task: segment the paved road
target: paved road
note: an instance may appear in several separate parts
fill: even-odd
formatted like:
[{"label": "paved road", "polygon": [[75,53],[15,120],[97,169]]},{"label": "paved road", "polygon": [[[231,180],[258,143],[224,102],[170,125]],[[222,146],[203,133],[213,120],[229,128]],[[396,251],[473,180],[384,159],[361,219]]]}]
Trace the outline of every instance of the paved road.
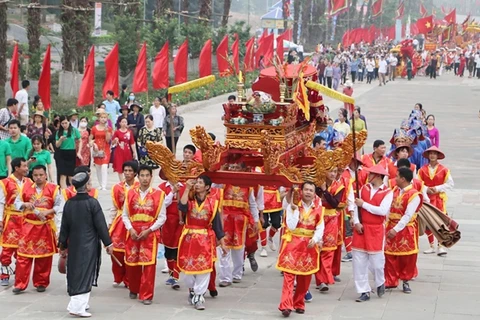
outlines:
[{"label": "paved road", "polygon": [[[467,320],[480,319],[480,257],[478,228],[480,221],[477,213],[480,208],[480,182],[478,182],[480,142],[477,138],[480,134],[477,102],[480,89],[480,82],[475,79],[460,79],[447,75],[436,80],[418,79],[412,81],[398,80],[381,88],[376,85],[356,85],[354,95],[367,117],[370,131],[369,145],[377,138],[389,140],[393,131],[408,114],[416,102],[422,102],[428,112],[437,115],[437,126],[441,133],[441,147],[447,156],[444,163],[451,168],[455,184],[455,190],[449,194],[448,211],[460,225],[462,239],[444,258],[420,254],[418,264],[419,276],[411,285],[413,293],[407,296],[399,290],[389,291],[382,300],[373,296],[370,302],[362,304],[353,302],[357,295],[353,289],[351,263],[342,263],[342,282],[332,286],[331,292],[325,295],[313,291],[314,301],[308,305],[304,316],[293,314],[291,318],[306,319],[403,319]],[[94,289],[90,303],[92,312],[96,319],[123,319],[160,317],[164,319],[269,319],[281,318],[277,310],[280,294],[282,278],[274,267],[276,253],[270,252],[268,258],[257,258],[261,269],[256,273],[252,273],[247,266],[243,282],[226,289],[219,289],[219,297],[206,299],[207,310],[203,312],[194,311],[186,302],[186,290],[174,291],[164,285],[165,275],[158,273],[154,304],[149,307],[128,299],[128,290],[111,287],[110,260],[105,259],[101,271],[99,287]],[[0,293],[0,319],[69,319],[65,310],[68,300],[65,288],[65,279],[53,269],[52,282],[46,293],[40,294],[30,288],[22,295],[14,296],[9,288]],[[221,113],[220,104],[226,97],[219,97],[203,103],[198,103],[182,107],[187,128],[198,124],[203,125],[222,140],[225,131],[219,120]],[[109,192],[101,192],[100,199],[106,211],[110,206]],[[326,99],[333,115],[341,105]],[[180,147],[189,142],[186,133],[180,140]],[[423,237],[420,241],[421,249],[425,249],[428,242]],[[111,173],[109,184],[116,182],[117,176]]]}]

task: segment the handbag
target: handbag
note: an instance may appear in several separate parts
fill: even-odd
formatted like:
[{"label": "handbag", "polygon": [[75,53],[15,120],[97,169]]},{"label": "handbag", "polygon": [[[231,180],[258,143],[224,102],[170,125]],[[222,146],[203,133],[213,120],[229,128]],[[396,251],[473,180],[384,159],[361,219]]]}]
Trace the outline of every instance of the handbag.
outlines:
[{"label": "handbag", "polygon": [[148,156],[148,152],[146,148],[142,146],[143,147],[139,147],[139,155],[140,157],[144,157]]},{"label": "handbag", "polygon": [[99,150],[97,151],[93,151],[92,154],[93,158],[104,158],[105,156],[105,151],[103,150]]}]

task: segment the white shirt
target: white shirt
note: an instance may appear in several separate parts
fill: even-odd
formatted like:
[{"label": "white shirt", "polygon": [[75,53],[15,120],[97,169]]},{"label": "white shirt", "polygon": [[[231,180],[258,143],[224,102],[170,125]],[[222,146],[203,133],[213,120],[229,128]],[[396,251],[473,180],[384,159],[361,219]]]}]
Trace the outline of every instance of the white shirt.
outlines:
[{"label": "white shirt", "polygon": [[[286,214],[286,221],[287,227],[290,231],[294,231],[297,227],[299,220],[299,210],[297,209],[293,211],[290,204],[287,203],[286,199],[284,199],[283,203]],[[321,224],[317,225],[312,238],[317,244],[322,240],[325,226],[324,225],[324,221],[322,218]],[[313,206],[314,202],[308,205],[301,201],[301,203],[305,211],[307,211]]]},{"label": "white shirt", "polygon": [[18,108],[23,105],[22,112],[21,110],[20,115],[29,115],[28,98],[28,94],[27,90],[23,89],[20,89],[15,95],[15,99],[18,100]]},{"label": "white shirt", "polygon": [[[4,191],[4,188],[0,188],[0,222],[3,222],[4,210],[5,205],[6,201],[5,195],[3,189]],[[25,181],[16,179],[16,177],[12,175],[12,176],[15,180],[16,183],[19,187],[21,189],[23,185],[24,182]]]},{"label": "white shirt", "polygon": [[395,56],[392,56],[390,59],[390,65],[393,66],[397,66],[398,60]]},{"label": "white shirt", "polygon": [[[114,205],[110,210],[110,223],[112,223],[115,218],[117,214],[117,210],[118,210]],[[123,182],[125,190],[125,195],[123,196],[126,196],[126,192],[132,187],[125,182]],[[113,195],[113,188],[115,187],[112,187],[112,195]],[[113,196],[112,196],[112,200],[113,200]],[[120,205],[119,203],[118,205]]]},{"label": "white shirt", "polygon": [[[158,229],[165,223],[166,219],[166,211],[165,200],[162,204],[157,220],[154,223],[150,228],[152,232],[157,230]],[[125,204],[123,208],[122,219],[126,229],[128,231],[133,228],[127,211],[127,207]],[[139,188],[140,198],[143,200],[146,196],[152,189],[151,187],[144,191],[140,190]]]},{"label": "white shirt", "polygon": [[387,71],[387,62],[384,60],[380,60],[379,63],[379,68],[378,72],[381,73],[386,73]]},{"label": "white shirt", "polygon": [[154,106],[151,106],[149,111],[153,118],[155,128],[163,128],[164,118],[165,120],[166,114],[166,110],[164,106],[160,105],[158,108]]},{"label": "white shirt", "polygon": [[[387,216],[390,211],[391,205],[393,201],[393,192],[390,191],[384,198],[380,204],[380,206],[375,206],[367,202],[367,200],[371,200],[374,196],[381,188],[383,191],[386,187],[383,183],[379,188],[374,188],[370,183],[370,195],[369,199],[361,199],[365,201],[364,202],[362,208],[374,215]],[[354,224],[360,223],[358,213],[358,207],[354,204]]]},{"label": "white shirt", "polygon": [[366,64],[366,68],[367,72],[373,72],[374,70],[375,64],[373,60],[367,60]]},{"label": "white shirt", "polygon": [[[435,188],[437,191],[438,192],[446,192],[453,189],[454,185],[454,183],[453,178],[452,178],[450,173],[448,173],[447,180],[445,183],[437,186],[435,186]],[[429,164],[428,168],[430,176],[432,176],[436,173],[435,172],[436,167],[431,167]]]},{"label": "white shirt", "polygon": [[[392,228],[397,232],[397,233],[403,230],[405,227],[410,221],[415,213],[417,208],[420,204],[420,198],[417,194],[407,206],[407,207],[404,214],[395,227]],[[400,189],[400,195],[404,194],[404,189]]]}]

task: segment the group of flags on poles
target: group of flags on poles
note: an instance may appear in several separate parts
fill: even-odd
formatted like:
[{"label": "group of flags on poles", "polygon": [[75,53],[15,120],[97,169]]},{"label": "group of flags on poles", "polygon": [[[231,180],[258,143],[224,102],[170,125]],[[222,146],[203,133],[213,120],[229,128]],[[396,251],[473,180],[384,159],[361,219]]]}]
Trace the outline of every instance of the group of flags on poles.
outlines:
[{"label": "group of flags on poles", "polygon": [[[257,42],[257,46],[255,50],[255,36],[248,40],[245,44],[246,50],[243,63],[244,72],[250,72],[258,68],[258,63],[262,55],[265,66],[272,64],[274,57],[274,47],[275,35],[265,30]],[[240,69],[239,56],[240,41],[238,35],[234,34],[234,43],[229,48],[229,35],[224,37],[216,49],[216,56],[220,77],[238,73]],[[85,64],[83,77],[78,96],[77,106],[93,105],[95,94],[95,47],[92,45]],[[167,40],[154,59],[154,64],[151,71],[152,85],[153,89],[165,89],[169,87],[169,43]],[[106,77],[101,89],[104,96],[109,89],[113,91],[115,96],[119,95],[119,46],[117,42],[104,60]],[[147,92],[149,87],[148,76],[148,69],[147,44],[143,43],[139,53],[133,79],[132,91],[136,93]],[[38,92],[47,111],[51,106],[51,65],[50,45],[48,45],[44,58],[38,86]],[[174,70],[174,84],[186,83],[188,79],[188,38],[179,47],[173,62]],[[205,77],[212,74],[212,40],[208,39],[205,43],[199,55],[199,78]],[[13,96],[19,89],[19,60],[18,45],[15,45],[12,58],[11,71],[11,85]],[[283,63],[284,48],[283,40],[292,40],[292,30],[289,29],[276,37],[276,54]]]}]

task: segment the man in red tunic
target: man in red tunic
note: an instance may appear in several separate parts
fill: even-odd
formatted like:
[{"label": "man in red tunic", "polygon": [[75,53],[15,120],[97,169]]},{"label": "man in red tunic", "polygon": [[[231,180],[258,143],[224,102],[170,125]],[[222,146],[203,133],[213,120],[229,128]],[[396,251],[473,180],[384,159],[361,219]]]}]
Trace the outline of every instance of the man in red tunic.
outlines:
[{"label": "man in red tunic", "polygon": [[367,168],[371,167],[378,164],[385,168],[388,171],[389,166],[392,161],[388,158],[385,156],[386,150],[386,146],[384,141],[382,140],[375,140],[373,146],[373,153],[363,155],[362,160],[363,166]]},{"label": "man in red tunic", "polygon": [[139,167],[138,174],[140,185],[127,191],[122,217],[123,222],[128,232],[125,244],[125,256],[126,272],[128,279],[131,299],[136,299],[139,294],[139,300],[142,300],[144,305],[151,305],[154,294],[158,242],[159,244],[160,234],[159,230],[165,222],[166,218],[166,210],[164,201],[165,195],[163,191],[151,188],[152,174],[152,169],[145,165]]},{"label": "man in red tunic", "polygon": [[[68,189],[64,189],[61,191],[65,202],[73,197],[77,194],[75,187],[72,185],[67,188]],[[92,186],[92,185],[91,181],[88,181],[86,186],[87,188],[88,195],[96,199],[98,199],[98,190]],[[84,166],[78,166],[80,167],[76,167],[74,171],[74,176],[78,173],[83,172],[87,173],[90,177],[91,171],[90,167]]]},{"label": "man in red tunic", "polygon": [[383,183],[384,177],[388,174],[384,167],[379,165],[366,169],[369,174],[369,183],[363,186],[360,191],[360,198],[355,199],[355,206],[353,209],[353,222],[354,228],[352,246],[353,270],[356,292],[362,295],[355,301],[360,302],[369,301],[371,289],[369,282],[368,275],[369,269],[374,272],[378,298],[385,294],[385,278],[384,274],[385,258],[383,247],[385,239],[385,218],[389,212],[393,198],[393,194]]},{"label": "man in red tunic", "polygon": [[[223,240],[224,236],[221,217],[219,214],[220,206],[220,192],[212,192],[211,188],[212,182],[207,176],[201,176],[196,180],[188,180],[185,188],[177,208],[186,215],[182,233],[178,246],[178,265],[180,270],[185,273],[185,284],[190,288],[188,300],[198,310],[204,310],[204,295],[208,287],[211,274],[216,256],[216,243],[219,242],[222,250],[222,254],[226,254],[226,249]],[[194,194],[193,199],[189,197],[190,191],[194,190]]]},{"label": "man in red tunic", "polygon": [[319,290],[324,293],[329,291],[329,284],[334,284],[335,282],[333,272],[333,261],[338,245],[338,234],[339,226],[338,219],[340,219],[341,211],[338,209],[346,191],[344,186],[340,181],[336,179],[337,175],[337,167],[330,169],[327,174],[325,183],[317,189],[317,194],[321,197],[324,210],[324,219],[325,229],[323,235],[323,244],[320,257],[320,269],[315,275],[316,285]]},{"label": "man in red tunic", "polygon": [[178,205],[178,201],[179,195],[183,194],[185,188],[182,183],[174,184],[170,183],[162,170],[160,170],[160,178],[166,182],[161,183],[158,188],[165,193],[166,220],[161,230],[162,238],[162,242],[165,248],[165,257],[169,271],[169,277],[164,284],[171,286],[174,289],[179,289],[180,287],[178,281],[180,272],[177,264],[178,244],[183,228],[183,218],[181,223]]},{"label": "man in red tunic", "polygon": [[0,283],[3,286],[8,286],[10,274],[13,274],[13,270],[9,267],[12,261],[12,256],[16,256],[23,218],[23,213],[15,208],[14,203],[24,184],[31,181],[27,176],[29,171],[27,162],[22,158],[15,158],[11,161],[12,175],[0,181],[0,233],[1,231],[0,244],[2,247],[2,251],[0,255],[1,268]]},{"label": "man in red tunic", "polygon": [[[412,184],[415,189],[421,193],[422,193],[422,198],[423,202],[428,203],[430,203],[427,192],[427,188],[421,179],[415,178],[412,179]],[[411,164],[409,160],[405,158],[403,159],[399,159],[396,163],[396,168],[394,172],[397,173],[398,168],[409,168],[414,172],[411,168]],[[393,189],[396,185],[396,176],[394,177],[389,179],[388,182],[388,187],[393,190]]]},{"label": "man in red tunic", "polygon": [[387,289],[397,288],[399,279],[403,281],[403,292],[408,294],[412,293],[408,282],[416,276],[416,266],[418,250],[418,230],[416,218],[419,209],[422,203],[422,195],[412,186],[413,172],[407,168],[400,168],[397,173],[396,186],[393,190],[393,200],[387,221],[386,228],[385,261],[385,285]]},{"label": "man in red tunic", "polygon": [[[127,235],[127,231],[123,222],[122,217],[126,194],[129,190],[138,187],[139,183],[135,180],[138,169],[138,165],[136,161],[127,161],[122,165],[123,175],[125,180],[116,184],[112,187],[111,194],[113,205],[110,211],[110,219],[109,233],[112,241],[113,251],[113,255],[118,261],[122,262],[125,260],[125,242]],[[126,287],[128,287],[128,281],[126,273],[126,267],[124,263],[120,266],[112,257],[112,271],[114,279],[113,286],[118,287],[123,282]]]},{"label": "man in red tunic", "polygon": [[[429,163],[421,168],[418,173],[418,178],[423,181],[427,189],[427,193],[430,200],[430,203],[442,211],[446,213],[446,203],[447,197],[446,192],[454,188],[454,182],[448,169],[437,161],[445,158],[444,153],[434,146],[428,149],[423,153],[423,157],[428,159]],[[434,242],[434,236],[430,231],[426,231],[430,245],[430,248],[423,253],[427,254],[435,253]],[[448,254],[444,247],[439,245],[437,254],[440,256]]]},{"label": "man in red tunic", "polygon": [[27,289],[33,263],[33,282],[38,292],[44,292],[50,283],[50,278],[53,256],[57,251],[55,215],[62,211],[64,203],[58,186],[52,183],[47,182],[47,174],[46,168],[42,165],[37,165],[32,170],[34,182],[29,182],[24,185],[21,192],[17,197],[15,201],[15,206],[17,210],[24,210],[24,215],[17,254],[17,263],[13,293],[18,294]]},{"label": "man in red tunic", "polygon": [[[297,313],[301,314],[305,313],[305,304],[304,297],[308,290],[311,280],[311,276],[319,270],[320,256],[320,249],[322,246],[322,240],[324,228],[323,213],[323,209],[320,198],[315,193],[315,185],[310,182],[306,182],[302,185],[301,192],[301,201],[294,203],[292,188],[284,199],[283,204],[286,216],[286,228],[276,267],[283,272],[283,282],[281,299],[279,309],[284,317],[289,317],[293,309]],[[296,288],[293,287],[296,280]]]}]

